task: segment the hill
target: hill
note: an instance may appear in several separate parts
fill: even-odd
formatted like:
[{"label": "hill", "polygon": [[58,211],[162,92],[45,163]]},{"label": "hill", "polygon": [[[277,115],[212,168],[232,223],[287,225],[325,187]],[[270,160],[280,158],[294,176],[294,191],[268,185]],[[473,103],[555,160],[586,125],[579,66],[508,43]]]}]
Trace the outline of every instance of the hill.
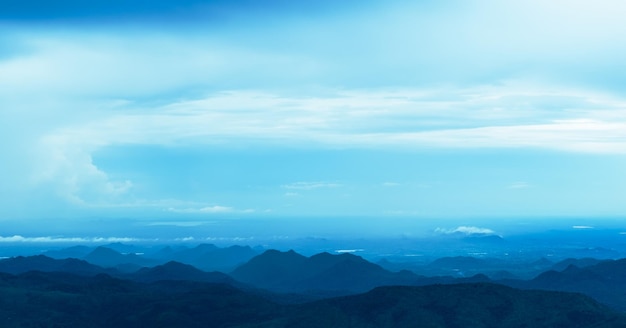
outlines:
[{"label": "hill", "polygon": [[[457,284],[455,285],[436,285],[417,287],[397,286],[377,288],[364,294],[325,300],[303,305],[278,326],[293,327],[432,327],[495,327],[501,328],[514,327],[622,327],[626,323],[625,318],[614,313],[604,306],[583,295],[542,291],[526,291],[493,284]],[[277,322],[273,322],[262,327],[270,327]]]},{"label": "hill", "polygon": [[21,256],[0,260],[0,272],[16,274],[32,271],[55,272],[66,272],[81,275],[94,275],[107,272],[108,271],[101,267],[91,264],[83,260],[73,259],[73,258],[58,260],[42,255],[37,255],[35,256],[29,256],[25,257]]},{"label": "hill", "polygon": [[622,311],[626,311],[626,259],[618,260],[605,260],[598,263],[581,268],[571,265],[562,271],[548,271],[527,282],[509,282],[510,285],[516,287],[563,291],[578,292],[591,296],[597,300]]},{"label": "hill", "polygon": [[260,296],[245,292],[228,285],[197,282],[168,280],[149,284],[114,278],[103,274],[91,277],[78,276],[65,273],[30,272],[17,275],[0,273],[0,327],[189,327],[277,327],[439,327],[443,328],[472,327],[516,328],[529,327],[615,328],[626,326],[626,318],[583,295],[560,292],[540,291],[527,291],[491,284],[434,285],[421,287],[395,286],[377,288],[364,294],[329,299],[297,305],[280,305]]},{"label": "hill", "polygon": [[248,262],[240,266],[231,273],[232,277],[239,281],[258,287],[280,292],[298,292],[329,291],[349,293],[362,292],[381,285],[398,285],[415,284],[420,277],[410,272],[406,271],[396,273],[388,271],[376,264],[369,262],[358,256],[348,254],[332,255],[328,253],[321,253],[307,258],[293,251],[284,252],[269,250],[253,258]]}]

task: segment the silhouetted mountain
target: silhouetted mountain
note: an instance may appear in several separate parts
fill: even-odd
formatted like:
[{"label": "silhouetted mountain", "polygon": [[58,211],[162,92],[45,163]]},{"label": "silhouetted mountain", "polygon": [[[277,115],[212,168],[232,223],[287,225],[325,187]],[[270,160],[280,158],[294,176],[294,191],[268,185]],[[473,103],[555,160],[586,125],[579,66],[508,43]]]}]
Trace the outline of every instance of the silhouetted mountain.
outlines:
[{"label": "silhouetted mountain", "polygon": [[116,251],[106,247],[100,246],[95,249],[84,257],[87,262],[104,267],[116,267],[123,268],[119,265],[133,264],[139,267],[152,266],[160,263],[154,260],[145,258],[135,254],[122,254]]},{"label": "silhouetted mountain", "polygon": [[201,244],[193,248],[186,248],[174,249],[170,247],[166,247],[159,252],[153,255],[155,258],[166,261],[175,261],[192,265],[197,268],[207,271],[220,271],[227,272],[246,262],[258,254],[258,253],[248,246],[232,246],[225,248],[220,248],[211,244]]},{"label": "silhouetted mountain", "polygon": [[0,274],[0,321],[0,327],[146,327],[233,327],[263,322],[282,315],[283,308],[261,297],[246,293],[227,285],[219,284],[197,283],[186,281],[163,281],[151,284],[147,284],[113,278],[106,275],[83,277],[60,273],[29,272],[18,276]]},{"label": "silhouetted mountain", "polygon": [[114,243],[107,244],[102,246],[104,247],[115,251],[121,254],[132,254],[139,255],[145,253],[146,249],[145,248],[133,245],[121,243],[119,242]]},{"label": "silhouetted mountain", "polygon": [[190,265],[180,263],[172,261],[162,265],[157,266],[150,268],[143,268],[131,275],[130,278],[133,280],[145,282],[153,282],[163,280],[181,280],[216,283],[227,283],[231,284],[236,282],[229,276],[220,272],[204,272]]},{"label": "silhouetted mountain", "polygon": [[575,294],[540,291],[525,291],[492,284],[458,284],[456,285],[435,285],[420,287],[380,287],[364,294],[325,300],[303,305],[296,311],[290,312],[288,319],[264,324],[259,327],[459,327],[497,327],[501,328],[514,327],[623,327],[626,321],[623,316],[619,316],[586,296]]},{"label": "silhouetted mountain", "polygon": [[0,260],[0,272],[4,272],[13,274],[17,274],[32,271],[55,272],[67,272],[79,275],[95,275],[100,273],[108,272],[101,267],[86,262],[86,261],[75,259],[55,259],[42,255],[23,257],[21,256]]},{"label": "silhouetted mountain", "polygon": [[92,251],[94,249],[87,246],[77,245],[79,246],[74,246],[66,248],[59,250],[50,250],[42,254],[49,257],[57,259],[74,258],[82,258]]},{"label": "silhouetted mountain", "polygon": [[351,254],[332,255],[328,253],[321,253],[308,258],[293,251],[284,252],[269,250],[264,253],[252,259],[247,263],[234,270],[231,274],[235,279],[257,287],[277,291],[288,292],[301,291],[337,291],[352,292],[365,291],[377,286],[396,284],[414,284],[420,277],[408,271],[396,273],[390,272],[377,265]]},{"label": "silhouetted mountain", "polygon": [[607,260],[599,262],[598,264],[580,268],[572,264],[562,271],[556,271],[552,270],[542,273],[532,280],[526,281],[503,281],[501,282],[514,287],[575,292],[586,294],[601,302],[620,310],[626,310],[626,264],[626,259],[619,260]]},{"label": "silhouetted mountain", "polygon": [[513,328],[532,327],[614,328],[626,326],[626,317],[614,312],[583,295],[559,292],[537,291],[526,291],[490,284],[435,285],[423,287],[381,287],[364,294],[330,299],[297,305],[279,305],[259,296],[244,292],[229,285],[167,280],[149,284],[113,278],[103,274],[91,277],[84,277],[63,273],[28,272],[20,275],[0,274],[0,327],[7,327],[190,327],[390,327],[484,327]]},{"label": "silhouetted mountain", "polygon": [[560,271],[564,270],[571,265],[573,265],[577,267],[582,268],[590,266],[595,265],[603,261],[598,259],[592,258],[581,258],[577,259],[573,258],[568,258],[557,263],[552,266],[550,270]]}]

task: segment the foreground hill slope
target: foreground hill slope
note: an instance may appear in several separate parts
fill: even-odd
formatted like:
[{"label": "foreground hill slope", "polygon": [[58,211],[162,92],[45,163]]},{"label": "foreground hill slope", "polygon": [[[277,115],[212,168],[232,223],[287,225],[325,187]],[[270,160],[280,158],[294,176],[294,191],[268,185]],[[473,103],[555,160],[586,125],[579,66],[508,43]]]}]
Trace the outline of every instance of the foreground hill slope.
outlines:
[{"label": "foreground hill slope", "polygon": [[296,305],[280,305],[262,297],[245,292],[228,285],[185,281],[164,281],[148,284],[114,278],[102,274],[94,277],[76,276],[65,273],[28,272],[18,275],[0,273],[0,327],[189,327],[426,327],[494,327],[502,328],[541,327],[607,328],[626,327],[626,318],[612,311],[583,295],[548,291],[526,291],[490,284],[437,285],[418,287],[379,287],[367,293]]},{"label": "foreground hill slope", "polygon": [[[626,320],[588,297],[578,294],[540,291],[519,290],[499,285],[480,283],[476,284],[436,285],[418,287],[400,286],[379,287],[365,294],[329,299],[307,304],[292,313],[283,323],[285,327],[460,327],[536,327],[624,327]],[[265,327],[270,327],[275,323],[268,323]]]}]

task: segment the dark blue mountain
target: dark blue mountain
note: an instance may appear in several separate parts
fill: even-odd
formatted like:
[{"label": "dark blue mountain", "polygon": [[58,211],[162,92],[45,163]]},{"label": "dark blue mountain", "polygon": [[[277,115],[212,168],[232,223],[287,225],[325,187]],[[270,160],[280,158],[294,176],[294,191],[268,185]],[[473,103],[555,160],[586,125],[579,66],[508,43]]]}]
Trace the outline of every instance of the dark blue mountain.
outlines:
[{"label": "dark blue mountain", "polygon": [[190,265],[172,261],[165,264],[156,266],[151,268],[143,268],[127,277],[133,280],[144,282],[152,282],[166,280],[191,281],[218,283],[225,283],[232,284],[237,283],[229,276],[220,272],[208,272],[202,271]]},{"label": "dark blue mountain", "polygon": [[42,255],[23,257],[21,256],[0,260],[0,272],[4,272],[14,274],[18,274],[31,271],[54,272],[66,272],[81,275],[95,275],[101,273],[110,272],[103,268],[89,263],[85,261],[74,258],[58,260]]},{"label": "dark blue mountain", "polygon": [[58,250],[51,250],[42,254],[49,257],[57,259],[74,258],[82,258],[91,252],[94,249],[91,247],[80,245],[76,245],[78,246],[74,246]]},{"label": "dark blue mountain", "polygon": [[351,293],[368,290],[380,285],[416,284],[420,277],[410,272],[406,271],[395,273],[388,271],[377,265],[367,261],[360,257],[350,254],[332,255],[328,253],[321,253],[308,258],[293,251],[284,252],[269,250],[235,269],[231,274],[236,280],[258,287],[276,291],[289,292],[332,291]]},{"label": "dark blue mountain", "polygon": [[201,244],[193,248],[173,248],[168,246],[153,254],[151,256],[163,262],[174,261],[188,264],[205,271],[216,271],[229,272],[239,265],[243,264],[259,253],[248,246],[233,246],[221,248],[211,244]]},{"label": "dark blue mountain", "polygon": [[139,255],[133,254],[123,254],[106,247],[100,246],[95,249],[84,257],[83,259],[90,263],[105,267],[121,267],[130,265],[129,268],[137,268],[159,264],[159,262],[151,259],[148,259]]},{"label": "dark blue mountain", "polygon": [[618,260],[605,260],[593,265],[588,266],[581,268],[574,265],[569,265],[564,271],[556,271],[552,270],[542,273],[532,280],[526,281],[509,281],[503,282],[509,285],[515,287],[561,291],[578,292],[590,296],[599,301],[622,311],[626,311],[626,259]]}]

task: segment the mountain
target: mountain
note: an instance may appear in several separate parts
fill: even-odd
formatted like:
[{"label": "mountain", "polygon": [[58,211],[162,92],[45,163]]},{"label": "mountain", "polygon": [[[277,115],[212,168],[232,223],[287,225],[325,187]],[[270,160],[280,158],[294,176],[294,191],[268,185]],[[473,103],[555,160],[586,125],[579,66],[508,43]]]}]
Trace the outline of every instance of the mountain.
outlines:
[{"label": "mountain", "polygon": [[269,250],[253,258],[248,262],[240,266],[231,273],[232,277],[239,281],[261,288],[283,292],[296,292],[329,291],[352,293],[365,291],[377,286],[393,284],[414,284],[420,277],[410,272],[406,271],[395,273],[388,271],[377,265],[367,261],[360,257],[350,254],[332,255],[328,253],[321,253],[308,258],[293,251],[284,252]]},{"label": "mountain", "polygon": [[236,282],[232,278],[225,274],[220,272],[206,272],[199,270],[193,266],[173,261],[168,262],[168,263],[150,268],[145,267],[130,275],[129,278],[136,281],[147,282],[152,282],[164,280],[182,280],[203,282],[220,283],[227,283],[231,284]]},{"label": "mountain", "polygon": [[269,320],[282,315],[283,307],[258,296],[246,293],[228,285],[203,283],[184,281],[165,281],[149,284],[114,278],[106,275],[99,275],[91,277],[82,277],[64,273],[29,272],[15,276],[7,274],[0,274],[0,321],[0,327],[89,327],[93,328],[108,327],[184,327],[188,328],[213,327],[239,327]]},{"label": "mountain", "polygon": [[438,327],[497,327],[501,328],[520,327],[605,327],[624,327],[626,319],[585,296],[576,294],[541,291],[526,291],[493,284],[458,284],[456,285],[435,285],[419,287],[397,286],[379,287],[367,293],[319,301],[300,306],[297,311],[290,311],[287,320],[268,323],[259,327]]},{"label": "mountain", "polygon": [[577,267],[582,268],[598,264],[603,261],[598,259],[592,258],[569,258],[555,263],[551,268],[551,270],[558,271],[562,271],[571,265],[573,265]]},{"label": "mountain", "polygon": [[0,272],[4,272],[13,274],[17,274],[32,271],[55,272],[68,272],[79,275],[95,275],[101,273],[108,272],[101,267],[94,265],[82,260],[74,259],[64,259],[60,260],[51,258],[44,255],[37,255],[25,257],[21,256],[0,260]]},{"label": "mountain", "polygon": [[131,264],[130,270],[137,269],[144,266],[150,266],[158,264],[160,263],[154,260],[142,257],[133,253],[127,254],[122,254],[112,249],[102,246],[95,248],[95,249],[84,257],[83,259],[90,263],[105,267],[117,267],[122,268]]},{"label": "mountain", "polygon": [[259,328],[306,327],[439,327],[443,328],[470,327],[518,328],[527,327],[617,328],[626,326],[626,316],[614,312],[583,295],[561,292],[527,291],[491,284],[434,285],[421,287],[395,286],[377,288],[364,294],[335,298],[295,305],[281,305],[254,294],[223,284],[168,280],[154,283],[141,283],[112,277],[102,274],[91,277],[77,276],[65,273],[28,272],[20,275],[0,274],[0,327],[189,327],[255,327]]},{"label": "mountain", "polygon": [[232,270],[236,267],[246,262],[259,253],[248,246],[232,246],[225,248],[221,248],[211,244],[201,244],[193,248],[181,248],[175,249],[171,247],[166,247],[151,256],[155,258],[164,261],[175,261],[192,265],[197,268],[207,271],[220,271],[227,272]]},{"label": "mountain", "polygon": [[58,259],[73,258],[81,258],[85,256],[91,252],[93,248],[86,246],[80,245],[76,245],[78,246],[74,246],[58,250],[53,250],[47,251],[42,254],[52,258]]},{"label": "mountain", "polygon": [[626,311],[626,265],[626,259],[618,260],[604,260],[595,265],[580,268],[574,265],[571,265],[561,272],[552,270],[542,273],[532,280],[523,282],[508,282],[507,284],[516,287],[561,291],[578,292],[588,295],[601,302],[611,306],[619,310]]}]

